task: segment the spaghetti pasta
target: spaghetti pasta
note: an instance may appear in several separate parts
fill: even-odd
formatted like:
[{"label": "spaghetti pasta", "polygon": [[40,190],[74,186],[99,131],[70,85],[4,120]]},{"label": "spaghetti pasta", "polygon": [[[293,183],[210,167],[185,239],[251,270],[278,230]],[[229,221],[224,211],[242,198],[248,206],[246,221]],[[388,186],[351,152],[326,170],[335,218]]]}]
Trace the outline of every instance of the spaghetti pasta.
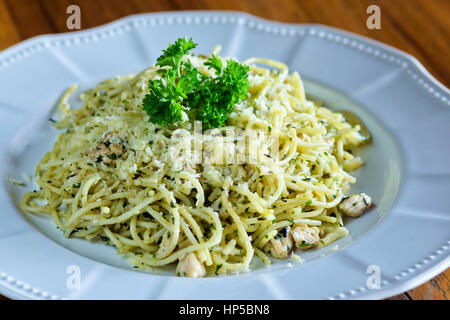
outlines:
[{"label": "spaghetti pasta", "polygon": [[[178,272],[182,276],[216,274],[247,271],[255,255],[268,265],[272,262],[268,255],[285,259],[295,246],[300,249],[324,246],[346,235],[348,231],[343,225],[342,213],[338,206],[356,179],[348,173],[364,163],[349,150],[364,143],[359,126],[352,126],[343,116],[307,99],[302,81],[298,73],[290,73],[284,63],[261,58],[252,58],[243,62],[250,66],[248,97],[236,105],[227,125],[196,141],[195,124],[187,120],[176,128],[159,126],[149,122],[141,106],[149,80],[158,78],[158,67],[153,66],[136,75],[116,76],[81,94],[83,105],[80,109],[71,109],[67,99],[77,86],[71,87],[61,100],[61,119],[53,125],[62,131],[53,148],[37,165],[35,178],[40,190],[25,193],[20,205],[25,212],[49,214],[65,237],[100,239],[117,248],[119,253],[126,255],[135,267],[147,270],[193,257],[207,272]],[[187,56],[202,73],[214,76],[211,70],[204,67],[205,56]],[[198,162],[191,151],[194,145],[200,145],[208,159]],[[241,150],[241,160],[232,157]]]}]

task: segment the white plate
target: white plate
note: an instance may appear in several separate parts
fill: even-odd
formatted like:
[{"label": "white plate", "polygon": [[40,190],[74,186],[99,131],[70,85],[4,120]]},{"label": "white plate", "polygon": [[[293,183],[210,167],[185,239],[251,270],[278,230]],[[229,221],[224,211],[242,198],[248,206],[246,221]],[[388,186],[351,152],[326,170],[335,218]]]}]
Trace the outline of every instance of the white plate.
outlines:
[{"label": "white plate", "polygon": [[[352,34],[320,25],[296,25],[271,22],[242,13],[208,11],[147,14],[128,17],[100,27],[75,33],[35,37],[0,53],[0,177],[0,201],[2,208],[0,215],[0,292],[14,298],[157,299],[252,299],[383,298],[411,289],[449,267],[450,225],[448,194],[450,190],[450,91],[436,81],[415,58],[377,42]],[[116,255],[113,247],[76,239],[65,239],[49,219],[21,213],[17,206],[24,189],[7,183],[7,178],[21,179],[24,172],[33,174],[35,164],[52,145],[57,135],[48,120],[61,93],[75,82],[80,85],[79,92],[93,86],[99,81],[115,75],[138,71],[153,63],[163,48],[180,36],[191,37],[200,44],[196,51],[207,53],[217,44],[222,44],[224,54],[242,59],[252,56],[262,56],[286,62],[292,70],[298,70],[305,79],[307,92],[313,97],[324,100],[330,108],[353,110],[361,117],[373,134],[373,144],[360,152],[367,164],[357,172],[358,182],[353,188],[372,195],[376,206],[374,210],[347,224],[351,234],[334,245],[304,254],[304,263],[281,261],[266,269],[256,260],[251,273],[200,279],[178,278],[163,270],[158,274],[135,272],[122,257]],[[71,275],[69,266],[79,266],[81,274],[81,288],[77,291],[66,285]],[[367,284],[372,271],[378,267],[381,273],[380,289],[371,289]]]}]

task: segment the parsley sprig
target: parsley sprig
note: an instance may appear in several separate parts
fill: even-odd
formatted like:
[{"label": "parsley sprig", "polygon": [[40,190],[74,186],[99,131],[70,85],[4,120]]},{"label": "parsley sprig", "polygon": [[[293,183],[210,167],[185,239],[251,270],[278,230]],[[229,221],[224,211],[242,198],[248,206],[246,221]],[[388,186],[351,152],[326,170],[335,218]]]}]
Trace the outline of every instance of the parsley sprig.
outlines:
[{"label": "parsley sprig", "polygon": [[232,60],[228,60],[225,65],[218,56],[213,55],[203,64],[207,67],[214,70],[215,77],[203,74],[187,59],[182,58],[198,45],[190,39],[179,38],[165,50],[157,60],[156,66],[162,67],[159,71],[161,79],[149,80],[149,92],[143,100],[143,108],[149,116],[150,122],[164,126],[177,125],[185,120],[185,114],[203,122],[204,129],[220,127],[225,125],[236,104],[246,97],[249,88],[248,75],[249,67]]},{"label": "parsley sprig", "polygon": [[[192,84],[186,80],[193,80],[195,75],[192,65],[182,62],[182,57],[197,46],[191,39],[180,38],[173,44],[169,44],[169,46],[157,60],[156,65],[162,68],[159,71],[162,79],[152,80],[148,81],[149,93],[144,97],[143,104],[143,108],[148,115],[151,122],[164,126],[177,123],[182,122],[185,107],[181,104],[191,90]],[[180,80],[183,71],[188,71],[189,75],[185,80],[181,81]]]},{"label": "parsley sprig", "polygon": [[194,105],[200,107],[201,113],[200,117],[203,122],[203,126],[207,128],[213,128],[225,126],[230,114],[233,112],[235,104],[239,102],[246,97],[249,86],[247,75],[249,68],[233,60],[228,60],[225,68],[223,68],[222,63],[218,57],[214,55],[204,64],[214,69],[217,76],[208,78],[199,89],[195,95],[196,99],[190,103]]}]

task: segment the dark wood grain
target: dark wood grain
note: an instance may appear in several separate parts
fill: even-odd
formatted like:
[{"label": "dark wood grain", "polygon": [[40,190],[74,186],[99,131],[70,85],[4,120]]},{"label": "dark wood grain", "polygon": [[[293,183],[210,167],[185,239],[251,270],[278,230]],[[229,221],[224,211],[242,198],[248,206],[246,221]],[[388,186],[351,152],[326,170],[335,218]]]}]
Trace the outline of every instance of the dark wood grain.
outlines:
[{"label": "dark wood grain", "polygon": [[442,273],[436,277],[422,285],[414,289],[407,292],[409,297],[414,300],[418,299],[437,300],[448,300],[450,295],[450,269],[447,269],[447,271]]},{"label": "dark wood grain", "polygon": [[[0,0],[0,50],[19,41],[38,34],[69,31],[66,27],[66,7],[72,4],[80,5],[82,13],[82,25],[83,29],[106,23],[127,15],[136,13],[177,10],[217,9],[224,10],[238,10],[254,14],[265,18],[287,22],[304,23],[320,23],[340,28],[376,39],[408,52],[418,58],[435,77],[446,85],[450,86],[450,20],[447,16],[450,11],[450,1],[446,0],[252,0],[170,0],[164,1],[118,0]],[[378,4],[381,9],[381,30],[368,30],[365,23],[367,18],[366,9],[370,4]]]},{"label": "dark wood grain", "polygon": [[389,300],[448,300],[450,293],[450,268],[445,271],[431,280],[423,284],[400,295],[389,298]]},{"label": "dark wood grain", "polygon": [[[318,23],[333,26],[378,40],[405,51],[418,58],[433,75],[446,86],[450,86],[450,20],[448,16],[450,9],[450,0],[166,0],[145,1],[140,0],[0,0],[0,51],[20,41],[39,34],[68,32],[66,25],[66,8],[73,4],[80,6],[82,14],[82,30],[115,20],[124,16],[137,13],[178,10],[239,10],[269,19],[294,23]],[[450,292],[450,270],[443,273],[419,287],[390,299],[400,300],[419,299],[448,299]],[[373,3],[381,7],[381,30],[369,30],[366,26],[366,8]],[[5,298],[0,296],[0,300]]]}]

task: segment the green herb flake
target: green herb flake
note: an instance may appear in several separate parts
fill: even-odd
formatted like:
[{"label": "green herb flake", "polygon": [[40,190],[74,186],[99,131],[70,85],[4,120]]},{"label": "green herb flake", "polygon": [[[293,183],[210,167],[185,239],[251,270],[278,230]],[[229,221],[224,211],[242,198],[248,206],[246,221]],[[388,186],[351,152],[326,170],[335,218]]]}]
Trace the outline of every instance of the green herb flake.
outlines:
[{"label": "green herb flake", "polygon": [[309,247],[310,246],[314,246],[314,244],[310,243],[303,243],[299,245],[298,248]]},{"label": "green herb flake", "polygon": [[223,265],[221,264],[220,264],[216,266],[215,274],[218,275],[220,275],[218,273],[220,269],[221,269]]}]

